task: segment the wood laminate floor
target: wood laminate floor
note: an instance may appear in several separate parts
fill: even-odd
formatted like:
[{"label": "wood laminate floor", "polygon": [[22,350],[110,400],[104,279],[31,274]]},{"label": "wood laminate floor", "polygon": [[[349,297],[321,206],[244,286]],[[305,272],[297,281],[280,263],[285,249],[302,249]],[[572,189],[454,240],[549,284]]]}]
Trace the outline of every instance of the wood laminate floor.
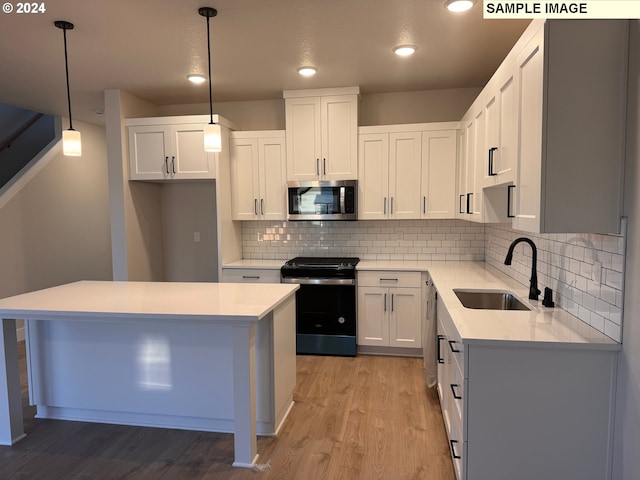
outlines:
[{"label": "wood laminate floor", "polygon": [[337,357],[299,356],[297,360],[297,386],[294,396],[295,404],[278,438],[258,437],[259,462],[269,462],[270,468],[263,472],[230,467],[233,460],[233,435],[174,430],[34,419],[35,409],[28,407],[24,345],[21,341],[20,355],[23,404],[27,437],[13,447],[0,447],[0,480],[113,480],[117,479],[182,480],[202,479],[257,480],[365,480],[385,479],[440,480],[455,480],[436,391],[425,387],[421,359],[377,356]]}]

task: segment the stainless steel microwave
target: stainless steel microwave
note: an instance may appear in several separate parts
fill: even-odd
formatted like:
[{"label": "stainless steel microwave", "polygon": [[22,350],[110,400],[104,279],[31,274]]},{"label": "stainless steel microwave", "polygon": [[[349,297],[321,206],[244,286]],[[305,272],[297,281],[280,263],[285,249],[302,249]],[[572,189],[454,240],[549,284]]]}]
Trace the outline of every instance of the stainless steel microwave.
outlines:
[{"label": "stainless steel microwave", "polygon": [[287,194],[288,220],[357,220],[357,180],[345,180],[343,181],[320,181],[288,182]]}]

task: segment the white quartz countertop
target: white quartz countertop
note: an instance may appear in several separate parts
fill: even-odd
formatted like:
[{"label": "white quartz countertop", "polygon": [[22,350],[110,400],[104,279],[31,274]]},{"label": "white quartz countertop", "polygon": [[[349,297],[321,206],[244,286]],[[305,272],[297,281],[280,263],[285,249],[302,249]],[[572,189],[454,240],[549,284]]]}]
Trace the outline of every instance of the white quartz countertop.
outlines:
[{"label": "white quartz countertop", "polygon": [[92,317],[99,318],[131,318],[184,320],[255,321],[261,319],[298,289],[299,285],[283,284],[241,284],[235,283],[135,282],[81,281],[10,297],[0,300],[0,318],[22,318],[67,319]]},{"label": "white quartz countertop", "polygon": [[[528,288],[520,284],[496,269],[481,262],[430,262],[428,269],[430,276],[460,335],[463,344],[484,344],[523,345],[552,347],[620,350],[622,345],[560,308],[546,308],[541,304],[542,294],[538,301],[528,299]],[[507,311],[472,309],[464,307],[454,292],[454,289],[487,290],[505,290],[514,294],[532,310],[529,311]]]}]

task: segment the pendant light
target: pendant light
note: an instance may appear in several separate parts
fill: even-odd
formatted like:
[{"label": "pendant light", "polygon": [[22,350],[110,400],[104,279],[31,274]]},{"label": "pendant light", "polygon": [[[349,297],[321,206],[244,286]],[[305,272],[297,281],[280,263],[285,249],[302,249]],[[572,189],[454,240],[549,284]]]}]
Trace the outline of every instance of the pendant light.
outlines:
[{"label": "pendant light", "polygon": [[209,18],[217,16],[217,10],[210,7],[201,7],[198,11],[199,15],[206,17],[207,21],[208,72],[209,84],[210,121],[210,123],[205,126],[204,133],[204,147],[206,152],[221,152],[221,129],[220,125],[214,123],[213,118],[212,91],[211,64],[210,28]]},{"label": "pendant light", "polygon": [[81,137],[80,132],[74,129],[72,124],[71,103],[70,97],[69,76],[68,61],[67,48],[66,31],[74,28],[73,24],[66,21],[59,20],[54,22],[55,26],[63,30],[64,44],[66,83],[68,103],[69,123],[69,129],[64,131],[62,136],[63,142],[63,154],[67,156],[81,156]]}]

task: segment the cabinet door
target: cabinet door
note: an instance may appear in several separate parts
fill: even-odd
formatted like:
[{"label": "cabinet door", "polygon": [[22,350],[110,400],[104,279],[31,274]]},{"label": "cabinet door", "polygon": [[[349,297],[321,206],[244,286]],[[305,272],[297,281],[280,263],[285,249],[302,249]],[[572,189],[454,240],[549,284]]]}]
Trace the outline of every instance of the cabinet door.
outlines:
[{"label": "cabinet door", "polygon": [[430,131],[422,133],[421,200],[421,218],[456,218],[456,171],[457,149],[457,132],[453,129],[443,131]]},{"label": "cabinet door", "polygon": [[[489,187],[495,185],[496,181],[496,161],[500,144],[499,130],[500,126],[500,114],[499,95],[490,83],[488,97],[484,103],[484,130],[486,151],[477,159],[481,168],[482,178],[482,187]],[[493,156],[493,165],[489,165],[491,156]]]},{"label": "cabinet door", "polygon": [[518,121],[520,142],[519,147],[517,175],[515,191],[515,217],[513,221],[513,229],[536,232],[540,230],[541,187],[542,135],[543,75],[543,38],[542,32],[535,36],[523,51],[517,60],[519,90],[518,95],[518,101],[520,108]]},{"label": "cabinet door", "polygon": [[358,304],[357,343],[361,345],[366,345],[389,346],[389,339],[388,311],[390,301],[388,288],[374,287],[358,287]]},{"label": "cabinet door", "polygon": [[176,179],[211,179],[215,178],[214,155],[207,153],[204,149],[204,128],[202,124],[185,124],[183,125],[176,125],[171,128],[172,135],[173,149],[170,169],[172,177]]},{"label": "cabinet door", "polygon": [[465,128],[466,122],[461,120],[461,126],[459,142],[458,173],[457,184],[456,217],[462,219],[466,219],[466,183],[468,151],[468,136],[466,126]]},{"label": "cabinet door", "polygon": [[235,220],[253,220],[257,219],[259,211],[259,176],[258,153],[258,141],[254,138],[247,139],[241,138],[231,138],[230,143],[230,160],[231,170],[230,174],[231,178],[232,218]]},{"label": "cabinet door", "polygon": [[389,138],[389,199],[388,206],[389,218],[396,219],[420,219],[421,145],[421,132],[408,132],[406,133],[390,133]]},{"label": "cabinet door", "polygon": [[388,309],[389,315],[389,346],[400,347],[420,348],[422,345],[421,336],[421,328],[422,324],[421,313],[421,289],[417,288],[393,288],[389,290]]},{"label": "cabinet door", "polygon": [[387,217],[388,207],[388,190],[389,180],[388,176],[389,168],[389,134],[383,133],[381,134],[364,134],[359,136],[359,157],[358,168],[359,172],[358,193],[358,219],[383,219]]},{"label": "cabinet door", "polygon": [[169,126],[156,125],[158,126],[141,126],[129,127],[130,176],[131,180],[161,180],[168,177],[170,170],[169,163],[171,159],[171,135]]},{"label": "cabinet door", "polygon": [[327,96],[321,97],[321,107],[322,157],[320,163],[321,177],[330,180],[352,180],[357,178],[357,144],[358,140],[357,129],[357,95],[340,95],[338,96]]},{"label": "cabinet door", "polygon": [[499,100],[499,149],[494,153],[493,170],[496,175],[496,184],[504,184],[515,181],[518,143],[518,103],[517,88],[514,69],[510,67],[501,79],[498,92]]},{"label": "cabinet door", "polygon": [[260,218],[267,220],[282,220],[286,219],[286,177],[285,170],[286,166],[285,151],[285,139],[283,138],[258,138],[259,170],[260,187],[259,206]]},{"label": "cabinet door", "polygon": [[287,175],[287,180],[292,181],[317,180],[320,178],[321,166],[321,112],[320,97],[311,97],[307,98],[291,98],[285,100],[286,114]]},{"label": "cabinet door", "polygon": [[471,214],[470,220],[477,222],[482,222],[483,214],[482,206],[483,202],[482,181],[484,172],[482,160],[488,150],[485,145],[485,125],[484,110],[480,103],[475,114],[474,122],[473,147],[473,153],[470,157],[469,168],[471,173],[468,177],[469,182],[469,191],[473,193],[470,204]]}]

